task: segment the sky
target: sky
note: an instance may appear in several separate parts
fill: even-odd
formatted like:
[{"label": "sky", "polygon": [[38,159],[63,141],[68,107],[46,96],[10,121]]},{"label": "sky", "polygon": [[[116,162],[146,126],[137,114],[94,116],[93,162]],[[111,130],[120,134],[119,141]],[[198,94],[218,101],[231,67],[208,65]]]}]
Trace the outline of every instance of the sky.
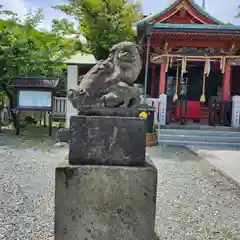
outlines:
[{"label": "sky", "polygon": [[[62,13],[51,8],[51,6],[61,4],[67,3],[67,0],[0,0],[0,4],[4,6],[4,9],[11,10],[19,14],[20,17],[24,17],[24,15],[30,7],[34,11],[39,8],[43,8],[44,12],[45,18],[40,27],[46,29],[50,29],[52,19],[55,18],[59,19],[64,18],[69,18]],[[220,20],[224,22],[230,22],[236,25],[240,25],[240,18],[233,17],[237,14],[238,7],[236,6],[240,5],[240,0],[206,0],[206,9],[211,15]],[[147,14],[159,12],[163,10],[170,4],[175,0],[139,0],[142,5],[142,10],[144,14]],[[194,0],[201,6],[202,0]]]}]

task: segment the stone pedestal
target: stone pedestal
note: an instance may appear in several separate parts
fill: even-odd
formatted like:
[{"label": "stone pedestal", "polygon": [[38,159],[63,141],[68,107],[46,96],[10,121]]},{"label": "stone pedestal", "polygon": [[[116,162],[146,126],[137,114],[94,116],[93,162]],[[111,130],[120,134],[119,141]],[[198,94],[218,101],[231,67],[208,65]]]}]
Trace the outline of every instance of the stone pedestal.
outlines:
[{"label": "stone pedestal", "polygon": [[137,167],[129,166],[70,165],[67,162],[56,169],[55,216],[55,240],[137,240],[152,240],[154,236],[155,211],[157,178],[157,171],[150,161],[145,161],[145,165]]},{"label": "stone pedestal", "polygon": [[145,151],[146,141],[145,137],[146,131],[146,127],[145,120],[135,117],[105,116],[86,116],[72,116],[70,122],[71,140],[69,146],[69,163],[74,165],[83,164],[111,165],[130,166],[141,166],[145,164]]},{"label": "stone pedestal", "polygon": [[[69,140],[69,151],[68,162],[64,163],[56,169],[55,215],[55,240],[152,240],[154,237],[157,176],[157,171],[152,162],[146,159],[146,121],[135,116],[138,110],[134,109],[120,110],[117,116],[114,117],[116,110],[108,110],[94,109],[90,114],[97,114],[95,115],[84,115],[72,116],[70,120],[70,129],[59,133],[59,139]],[[106,117],[101,114],[108,114]]]}]

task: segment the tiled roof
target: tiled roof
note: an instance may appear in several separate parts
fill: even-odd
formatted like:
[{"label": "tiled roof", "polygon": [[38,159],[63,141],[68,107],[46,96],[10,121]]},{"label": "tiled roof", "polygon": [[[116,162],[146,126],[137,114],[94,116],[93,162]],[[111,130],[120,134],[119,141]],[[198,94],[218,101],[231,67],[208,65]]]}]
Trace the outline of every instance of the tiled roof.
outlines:
[{"label": "tiled roof", "polygon": [[229,24],[223,24],[219,25],[211,24],[165,24],[157,23],[153,25],[153,29],[194,29],[199,30],[203,29],[208,30],[235,30],[240,32],[240,26],[237,26]]},{"label": "tiled roof", "polygon": [[41,88],[46,88],[50,89],[54,88],[58,85],[59,81],[60,80],[55,78],[37,77],[13,77],[10,86],[13,87],[18,87]]},{"label": "tiled roof", "polygon": [[97,61],[94,56],[90,54],[87,54],[80,52],[77,53],[68,60],[64,62],[69,65],[73,64],[86,65],[92,65],[96,64]]},{"label": "tiled roof", "polygon": [[[170,10],[178,5],[180,0],[177,0],[167,8],[164,10],[160,12],[158,12],[154,14],[152,14],[145,18],[137,22],[137,26],[144,24],[144,23],[152,21],[152,20],[161,16]],[[218,24],[223,24],[223,22],[219,21],[219,20],[212,16],[206,11],[201,7],[193,0],[188,0],[193,7],[201,14],[207,18],[217,23]]]}]

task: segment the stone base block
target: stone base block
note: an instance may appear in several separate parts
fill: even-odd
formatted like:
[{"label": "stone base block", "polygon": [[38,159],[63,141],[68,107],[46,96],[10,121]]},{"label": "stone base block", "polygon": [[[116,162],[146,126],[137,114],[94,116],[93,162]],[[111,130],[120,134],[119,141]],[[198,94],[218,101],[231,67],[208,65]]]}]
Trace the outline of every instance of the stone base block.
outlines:
[{"label": "stone base block", "polygon": [[65,163],[56,169],[55,213],[55,240],[137,240],[152,240],[154,237],[155,213],[157,178],[157,169],[150,163],[140,167],[132,167],[85,165],[78,166]]},{"label": "stone base block", "polygon": [[71,140],[69,146],[69,163],[73,165],[83,164],[110,165],[140,166],[145,164],[145,153],[146,141],[145,137],[146,129],[145,121],[142,119],[134,117],[104,116],[71,116],[70,122]]}]

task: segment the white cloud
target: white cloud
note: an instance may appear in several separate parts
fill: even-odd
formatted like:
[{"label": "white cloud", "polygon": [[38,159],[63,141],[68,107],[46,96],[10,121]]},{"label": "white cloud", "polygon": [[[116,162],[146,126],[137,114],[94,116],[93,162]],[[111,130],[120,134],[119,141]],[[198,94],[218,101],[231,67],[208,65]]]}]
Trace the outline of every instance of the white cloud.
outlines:
[{"label": "white cloud", "polygon": [[[39,27],[44,29],[51,30],[51,25],[52,19],[57,19],[66,18],[72,21],[72,18],[62,13],[51,8],[51,5],[55,5],[60,4],[67,2],[67,0],[53,0],[49,1],[45,0],[0,0],[0,4],[4,6],[4,9],[13,11],[17,13],[22,20],[30,7],[34,13],[39,7],[43,7],[44,15],[45,18]],[[218,0],[206,0],[207,11],[212,15],[221,20],[225,22],[229,21],[235,24],[240,25],[240,18],[234,18],[237,12],[237,7],[239,4],[239,0],[234,0],[222,1],[220,5]],[[129,1],[142,3],[144,13],[151,13],[158,12],[162,10],[171,4],[175,0],[129,0]],[[194,0],[201,6],[202,0]]]},{"label": "white cloud", "polygon": [[0,0],[0,5],[3,5],[5,11],[6,10],[10,10],[16,13],[17,13],[20,18],[23,18],[24,16],[27,12],[28,7],[27,7],[25,2],[22,0]]},{"label": "white cloud", "polygon": [[[0,5],[3,5],[4,10],[9,10],[15,12],[13,13],[17,13],[19,18],[23,20],[25,16],[30,9],[34,13],[36,13],[39,7],[30,3],[29,1],[23,0],[0,0]],[[38,27],[39,29],[43,29],[50,30],[51,28],[52,15],[48,13],[49,14],[45,14],[45,11],[43,12],[44,16],[44,20],[40,23]],[[44,8],[43,10],[45,10]]]}]

